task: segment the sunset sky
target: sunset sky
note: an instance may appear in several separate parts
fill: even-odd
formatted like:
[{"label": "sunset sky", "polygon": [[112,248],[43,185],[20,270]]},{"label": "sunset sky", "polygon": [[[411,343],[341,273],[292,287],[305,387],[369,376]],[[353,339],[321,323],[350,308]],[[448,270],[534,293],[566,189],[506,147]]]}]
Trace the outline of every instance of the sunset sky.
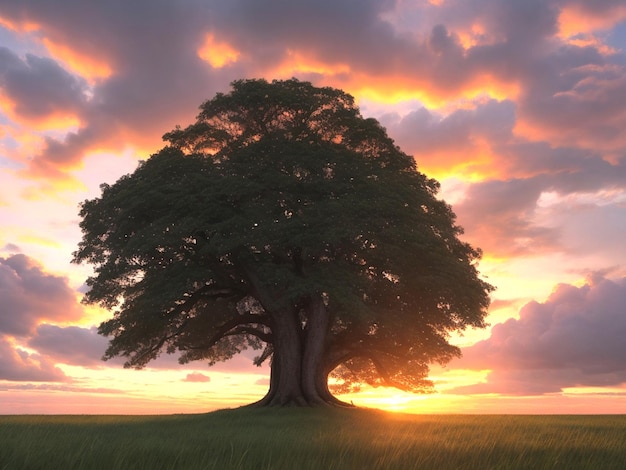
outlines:
[{"label": "sunset sky", "polygon": [[453,206],[466,240],[484,251],[479,271],[495,287],[488,328],[453,337],[464,357],[431,369],[438,393],[422,396],[391,389],[369,389],[345,398],[358,405],[421,413],[626,413],[626,5],[623,0],[287,0],[0,0],[0,413],[162,413],[203,412],[259,400],[268,387],[268,369],[254,367],[245,355],[211,368],[202,362],[180,366],[175,357],[165,355],[144,371],[124,370],[121,361],[100,361],[108,341],[94,330],[109,313],[80,303],[91,267],[69,264],[80,237],[78,204],[99,194],[100,183],[113,183],[162,146],[161,136],[175,126],[193,123],[199,105],[240,78],[299,79],[344,89],[355,97],[364,116],[377,118],[404,152],[414,155],[420,171],[442,182],[441,197]]}]

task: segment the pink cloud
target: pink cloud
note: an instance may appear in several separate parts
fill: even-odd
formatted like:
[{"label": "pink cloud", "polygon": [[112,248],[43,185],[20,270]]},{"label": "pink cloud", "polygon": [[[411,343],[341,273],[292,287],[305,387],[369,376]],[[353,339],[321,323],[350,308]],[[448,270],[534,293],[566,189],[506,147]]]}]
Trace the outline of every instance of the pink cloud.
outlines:
[{"label": "pink cloud", "polygon": [[486,181],[469,186],[464,199],[453,207],[459,218],[459,223],[466,229],[467,238],[477,244],[486,252],[501,256],[509,256],[535,255],[559,250],[559,229],[543,226],[534,221],[534,212],[539,198],[545,187],[545,182],[540,178],[534,179],[514,179],[502,181],[496,180]]},{"label": "pink cloud", "polygon": [[48,359],[37,354],[32,354],[18,348],[13,347],[9,342],[0,337],[0,380],[40,382],[45,381],[60,382],[64,382],[69,380],[67,376]]},{"label": "pink cloud", "polygon": [[[71,365],[77,365],[89,367],[101,367],[105,365],[102,359],[108,343],[107,339],[97,333],[96,328],[83,328],[75,326],[62,327],[46,324],[42,324],[37,327],[34,335],[28,339],[28,346],[36,350],[41,354],[55,361]],[[112,363],[121,364],[121,359]]]},{"label": "pink cloud", "polygon": [[[558,42],[559,5],[546,1],[514,2],[490,0],[450,1],[435,5],[408,6],[397,2],[363,1],[357,10],[346,0],[287,3],[275,0],[260,4],[251,0],[203,5],[138,2],[123,7],[110,2],[88,4],[71,0],[60,5],[29,1],[0,6],[0,14],[5,20],[31,24],[59,56],[59,61],[32,55],[23,60],[6,48],[4,91],[16,99],[22,113],[36,115],[49,113],[51,109],[75,109],[80,115],[81,126],[63,137],[48,138],[42,151],[31,160],[28,173],[31,177],[62,179],[68,170],[78,167],[87,152],[99,149],[121,151],[126,143],[151,151],[161,144],[159,136],[177,124],[189,122],[200,102],[223,89],[234,79],[259,75],[271,78],[288,74],[357,92],[372,90],[382,97],[405,93],[450,101],[474,92],[495,93],[518,88],[515,107],[512,102],[480,110],[488,117],[453,115],[436,124],[426,110],[419,111],[398,126],[398,133],[421,158],[440,158],[443,152],[455,153],[456,163],[476,155],[484,139],[491,140],[499,128],[508,133],[513,126],[527,137],[606,148],[613,152],[622,145],[624,123],[622,97],[624,55],[604,56],[596,46],[580,47]],[[68,51],[106,64],[108,72],[90,84],[86,101],[86,80],[60,66]],[[215,68],[198,56],[208,34],[239,53],[227,65]],[[474,44],[463,44],[460,37],[478,26]],[[616,5],[605,1],[593,11],[604,16]],[[411,12],[413,29],[407,31],[401,17]],[[293,63],[293,57],[305,58],[301,67]],[[159,40],[165,27],[169,32],[167,41]],[[17,80],[20,73],[29,80]]]},{"label": "pink cloud", "polygon": [[32,333],[38,323],[45,320],[52,321],[67,321],[78,320],[83,312],[81,307],[76,298],[75,292],[69,287],[67,278],[46,273],[36,261],[23,254],[17,254],[5,258],[0,256],[0,297],[2,301],[0,308],[0,333],[22,336]]},{"label": "pink cloud", "polygon": [[626,383],[626,343],[624,339],[626,335],[626,277],[616,281],[597,277],[581,287],[561,283],[545,303],[531,302],[520,309],[520,319],[510,319],[493,327],[490,338],[464,349],[462,358],[452,363],[453,367],[481,370],[491,369],[487,383],[455,389],[454,392],[469,393],[539,394],[561,391],[564,387],[587,386],[619,386]]},{"label": "pink cloud", "polygon": [[201,373],[195,372],[191,373],[188,373],[183,381],[188,382],[210,382],[210,377]]}]

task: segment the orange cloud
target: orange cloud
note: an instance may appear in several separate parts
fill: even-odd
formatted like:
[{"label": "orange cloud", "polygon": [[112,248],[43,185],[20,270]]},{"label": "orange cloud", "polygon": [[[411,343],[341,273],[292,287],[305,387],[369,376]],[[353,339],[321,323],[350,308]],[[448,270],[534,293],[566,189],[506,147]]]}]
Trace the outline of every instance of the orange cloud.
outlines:
[{"label": "orange cloud", "polygon": [[616,6],[607,11],[603,14],[586,9],[578,5],[573,5],[562,8],[558,18],[559,26],[559,35],[564,38],[568,38],[581,33],[591,33],[594,31],[611,28],[626,18],[626,5]]},{"label": "orange cloud", "polygon": [[474,101],[489,98],[498,100],[513,99],[519,94],[520,88],[517,83],[508,83],[500,81],[489,75],[482,75],[476,77],[462,89],[453,91],[439,88],[433,81],[412,76],[400,75],[382,76],[374,77],[370,75],[353,73],[349,78],[338,77],[332,85],[347,89],[358,98],[362,98],[387,104],[396,104],[403,101],[418,100],[430,109],[441,109],[449,105],[452,93],[455,99]]},{"label": "orange cloud", "polygon": [[[497,157],[493,152],[487,139],[475,138],[471,141],[472,147],[468,149],[465,145],[453,150],[447,149],[437,152],[430,151],[425,154],[414,153],[417,162],[420,170],[429,176],[439,180],[452,177],[469,182],[478,182],[502,176],[502,172],[497,166]],[[411,153],[409,149],[406,150]]]},{"label": "orange cloud", "polygon": [[225,42],[216,39],[213,33],[208,33],[205,37],[205,42],[197,51],[199,57],[209,63],[214,68],[221,68],[231,64],[237,62],[240,56],[240,52],[232,46]]},{"label": "orange cloud", "polygon": [[110,65],[102,59],[83,54],[65,45],[54,42],[48,38],[44,38],[42,41],[47,50],[53,57],[61,62],[69,69],[85,78],[92,84],[96,81],[107,78],[111,75],[113,71]]},{"label": "orange cloud", "polygon": [[38,200],[46,200],[51,198],[58,197],[59,193],[66,191],[83,191],[87,188],[81,181],[54,165],[40,159],[28,168],[18,172],[19,176],[26,179],[31,179],[38,180],[36,185],[27,187],[21,194],[22,198],[33,201]]},{"label": "orange cloud", "polygon": [[18,23],[2,17],[0,17],[0,26],[1,26],[11,31],[18,32],[31,32],[39,30],[41,28],[38,24],[33,22],[25,21]]},{"label": "orange cloud", "polygon": [[17,162],[25,164],[30,157],[39,152],[44,145],[42,136],[29,129],[17,128],[9,128],[8,125],[5,129],[7,134],[17,145],[13,148],[3,146],[1,147],[5,157]]},{"label": "orange cloud", "polygon": [[496,36],[493,32],[489,31],[484,25],[478,22],[474,22],[468,30],[462,30],[456,31],[459,41],[465,50],[467,50],[475,46],[481,45],[494,44],[498,42],[502,42],[505,38],[500,35]]},{"label": "orange cloud", "polygon": [[30,132],[35,131],[55,131],[66,132],[70,130],[81,127],[81,122],[75,114],[63,111],[58,111],[42,116],[27,116],[20,114],[16,111],[17,104],[7,96],[0,92],[0,110],[9,117],[9,119],[15,123],[28,126]]},{"label": "orange cloud", "polygon": [[594,36],[589,34],[585,34],[583,35],[579,35],[566,39],[567,43],[581,48],[590,46],[594,48],[599,52],[604,55],[609,55],[614,54],[618,52],[616,49],[604,44],[601,40]]},{"label": "orange cloud", "polygon": [[348,74],[351,70],[349,65],[345,64],[328,64],[304,53],[294,50],[287,50],[287,57],[275,72],[279,77],[291,77],[295,74],[305,74],[312,73],[327,76],[332,76],[340,74]]},{"label": "orange cloud", "polygon": [[[575,96],[570,100],[572,104],[570,113],[572,117],[580,117],[579,121],[567,126],[568,122],[553,124],[547,121],[537,122],[534,115],[520,115],[513,130],[514,134],[530,141],[543,141],[548,142],[553,146],[576,146],[596,152],[600,151],[606,154],[605,158],[607,162],[614,164],[620,160],[621,150],[626,144],[626,134],[617,130],[623,128],[626,118],[626,113],[622,113],[615,116],[607,116],[602,120],[598,119],[594,121],[594,115],[585,115],[584,111],[594,105],[598,106],[607,104],[590,100],[582,101]],[[609,135],[602,134],[608,130],[616,130]],[[556,116],[563,121],[568,117]]]}]

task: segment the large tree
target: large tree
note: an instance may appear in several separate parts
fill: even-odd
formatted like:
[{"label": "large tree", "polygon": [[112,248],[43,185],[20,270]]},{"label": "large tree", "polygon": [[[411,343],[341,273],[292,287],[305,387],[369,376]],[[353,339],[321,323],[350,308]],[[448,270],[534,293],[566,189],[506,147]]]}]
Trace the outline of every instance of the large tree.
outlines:
[{"label": "large tree", "polygon": [[457,238],[462,232],[449,205],[437,198],[438,183],[417,171],[414,160],[398,148],[375,119],[363,119],[351,96],[337,89],[316,87],[294,79],[285,81],[243,80],[234,82],[229,94],[220,94],[202,104],[196,122],[183,129],[179,127],[163,136],[169,144],[112,185],[101,185],[102,196],[81,203],[83,238],[73,260],[95,265],[85,300],[109,308],[114,316],[100,325],[98,332],[111,338],[105,357],[125,356],[127,367],[141,368],[164,351],[180,354],[180,363],[201,359],[213,364],[230,358],[248,348],[259,349],[256,364],[271,360],[270,391],[258,404],[269,405],[341,404],[329,391],[328,378],[333,373],[346,386],[363,383],[427,392],[433,385],[427,378],[429,362],[445,363],[460,353],[458,348],[448,343],[450,332],[483,326],[492,286],[480,279],[476,264],[481,252]]}]

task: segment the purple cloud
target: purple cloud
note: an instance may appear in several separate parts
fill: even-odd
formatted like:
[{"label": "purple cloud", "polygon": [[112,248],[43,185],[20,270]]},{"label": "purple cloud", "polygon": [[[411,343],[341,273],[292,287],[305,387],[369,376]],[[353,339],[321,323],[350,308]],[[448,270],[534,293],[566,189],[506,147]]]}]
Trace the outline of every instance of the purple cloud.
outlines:
[{"label": "purple cloud", "polygon": [[61,327],[48,324],[42,324],[37,327],[34,335],[28,339],[28,346],[38,351],[39,353],[65,364],[92,367],[104,366],[102,359],[108,343],[106,338],[98,334],[96,328],[83,328],[75,326]]},{"label": "purple cloud", "polygon": [[560,284],[545,303],[531,302],[520,309],[520,319],[510,319],[493,327],[490,338],[479,342],[463,350],[463,357],[453,363],[454,367],[478,370],[491,369],[487,383],[454,389],[455,393],[482,393],[537,394],[557,392],[567,387],[582,386],[619,386],[626,383],[626,308],[626,277],[616,281],[597,277],[582,287]]},{"label": "purple cloud", "polygon": [[49,58],[35,56],[31,54],[27,54],[24,60],[5,47],[0,47],[0,87],[8,98],[14,103],[14,110],[18,116],[35,120],[45,118],[59,112],[66,113],[79,113],[86,103],[87,82],[67,72],[55,61]]},{"label": "purple cloud", "polygon": [[33,259],[23,254],[16,254],[6,258],[0,257],[0,325],[0,333],[21,336],[29,335],[40,321],[46,320],[57,321],[69,321],[79,319],[82,314],[82,310],[76,298],[75,292],[69,287],[67,278],[46,273],[42,269]]},{"label": "purple cloud", "polygon": [[[427,110],[417,110],[398,126],[398,136],[425,159],[432,148],[437,158],[454,142],[466,142],[465,155],[476,145],[476,138],[493,138],[493,132],[509,133],[514,120],[535,124],[545,131],[545,138],[559,136],[587,140],[589,145],[598,145],[598,138],[614,152],[625,124],[622,101],[624,54],[605,55],[595,46],[582,47],[555,39],[558,32],[560,8],[571,4],[582,8],[579,2],[519,1],[497,0],[447,1],[436,7],[428,4],[410,6],[392,1],[363,1],[357,9],[349,0],[327,0],[316,2],[255,1],[154,3],[145,1],[89,3],[72,0],[60,3],[26,1],[0,6],[0,15],[11,21],[29,21],[39,26],[41,36],[109,66],[111,74],[93,84],[88,103],[84,102],[84,82],[64,71],[52,60],[28,56],[25,62],[4,48],[11,70],[29,69],[32,76],[49,78],[48,85],[36,88],[44,97],[31,102],[23,109],[38,112],[35,106],[54,102],[63,107],[81,107],[82,127],[61,139],[48,138],[45,149],[31,161],[31,173],[52,178],[77,165],[88,150],[96,147],[121,150],[120,132],[128,142],[153,149],[160,144],[158,137],[176,124],[188,123],[199,103],[225,87],[233,79],[260,75],[270,78],[281,72],[294,53],[328,67],[344,64],[350,70],[326,76],[324,72],[294,70],[299,77],[350,88],[380,88],[380,83],[388,84],[382,94],[399,89],[416,90],[454,100],[471,88],[519,87],[514,109],[512,102],[480,108],[487,116],[469,116],[460,111],[436,124]],[[241,59],[222,69],[214,69],[197,55],[209,32],[239,51]],[[604,1],[593,12],[606,15],[616,5]],[[460,36],[471,33],[474,43],[463,43]],[[413,19],[409,31],[402,20],[407,14]],[[481,25],[482,33],[471,32],[475,24]],[[27,90],[27,83],[16,83],[20,90]]]},{"label": "purple cloud", "polygon": [[48,359],[38,354],[31,354],[19,348],[16,348],[6,340],[0,337],[0,380],[15,381],[46,382],[44,381],[59,382],[65,382],[69,380],[67,376]]}]

